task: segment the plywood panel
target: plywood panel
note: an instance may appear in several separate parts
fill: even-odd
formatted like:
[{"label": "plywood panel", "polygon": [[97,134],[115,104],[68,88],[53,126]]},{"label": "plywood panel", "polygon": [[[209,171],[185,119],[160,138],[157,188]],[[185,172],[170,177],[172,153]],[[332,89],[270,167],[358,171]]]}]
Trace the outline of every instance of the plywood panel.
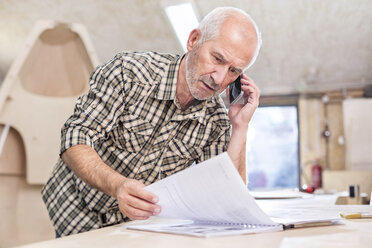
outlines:
[{"label": "plywood panel", "polygon": [[299,99],[299,119],[300,141],[300,157],[302,173],[301,182],[303,183],[310,184],[311,176],[311,165],[315,164],[318,160],[319,161],[324,164],[325,154],[325,141],[322,137],[321,134],[323,130],[324,116],[324,105],[320,100],[316,99]]},{"label": "plywood panel", "polygon": [[81,94],[86,87],[88,77],[92,70],[93,66],[87,54],[87,52],[79,35],[71,30],[67,25],[59,24],[53,28],[43,31],[35,42],[34,46],[31,50],[25,61],[19,74],[19,79],[22,85],[25,90],[39,95],[63,97],[74,96]]},{"label": "plywood panel", "polygon": [[328,161],[330,170],[345,170],[345,160],[344,137],[343,118],[342,103],[340,102],[338,103],[328,103],[326,107],[327,108],[328,116],[329,130],[331,131],[331,135],[328,142]]},{"label": "plywood panel", "polygon": [[88,89],[89,74],[98,63],[84,27],[77,24],[60,24],[53,21],[38,22],[26,42],[24,49],[12,66],[0,90],[0,123],[10,125],[18,131],[24,143],[26,158],[26,178],[28,183],[35,184],[43,184],[47,180],[58,157],[60,142],[60,130],[63,124],[72,113],[76,98]]},{"label": "plywood panel", "polygon": [[348,99],[343,102],[343,117],[345,131],[346,153],[346,168],[350,170],[368,170],[372,171],[372,99],[365,98],[363,99]]},{"label": "plywood panel", "polygon": [[12,247],[33,242],[51,239],[55,238],[55,232],[45,207],[40,196],[41,186],[32,186],[27,184],[24,176],[8,176],[0,175],[0,215],[2,216],[0,228],[0,247]]},{"label": "plywood panel", "polygon": [[[26,161],[24,144],[21,136],[18,131],[11,127],[10,127],[9,131],[6,136],[5,142],[2,150],[0,156],[0,174],[7,175],[25,175],[26,168],[25,167]],[[4,127],[5,126],[0,124],[0,135],[4,134],[3,133]]]},{"label": "plywood panel", "polygon": [[323,174],[323,188],[326,190],[336,190],[340,192],[344,191],[348,191],[350,185],[359,184],[361,193],[363,192],[369,195],[372,191],[372,171],[332,171],[326,170]]}]

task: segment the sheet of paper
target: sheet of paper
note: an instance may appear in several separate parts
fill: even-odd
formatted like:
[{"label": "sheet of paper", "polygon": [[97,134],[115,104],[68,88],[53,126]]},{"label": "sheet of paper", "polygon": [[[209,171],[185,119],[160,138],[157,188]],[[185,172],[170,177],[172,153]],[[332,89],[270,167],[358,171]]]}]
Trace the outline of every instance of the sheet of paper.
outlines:
[{"label": "sheet of paper", "polygon": [[290,189],[280,189],[276,190],[272,190],[266,191],[259,190],[253,191],[249,191],[250,195],[252,195],[256,200],[260,200],[265,199],[265,200],[269,199],[294,199],[305,198],[309,196],[309,194],[304,193],[300,192]]},{"label": "sheet of paper", "polygon": [[198,223],[197,221],[168,218],[154,216],[146,220],[138,220],[124,223],[122,227],[132,230],[137,230],[166,233],[178,234],[201,237],[209,237],[220,236],[235,235],[251,233],[257,233],[278,231],[282,231],[283,229],[282,225],[272,226],[242,225],[212,225],[204,223]]},{"label": "sheet of paper", "polygon": [[248,225],[244,226],[236,225],[210,225],[194,223],[187,223],[183,224],[153,225],[149,224],[145,225],[130,225],[128,229],[135,230],[143,230],[147,231],[167,233],[187,235],[201,237],[207,237],[222,236],[243,234],[252,233],[257,233],[268,232],[279,231],[283,230],[281,225],[273,226],[260,226]]},{"label": "sheet of paper", "polygon": [[240,177],[227,153],[224,153],[220,155],[189,168],[157,182],[146,187],[151,192],[155,193],[159,198],[159,204],[162,210],[159,216],[208,222],[229,223],[248,223],[253,224],[276,225],[258,206]]},{"label": "sheet of paper", "polygon": [[265,200],[257,201],[257,203],[263,210],[268,215],[276,222],[286,224],[311,223],[332,222],[337,223],[342,220],[339,214],[341,207],[339,206],[328,204],[325,205],[321,203],[328,200],[327,199],[321,200],[313,198],[302,199],[300,200],[295,199],[282,201],[280,200]]}]

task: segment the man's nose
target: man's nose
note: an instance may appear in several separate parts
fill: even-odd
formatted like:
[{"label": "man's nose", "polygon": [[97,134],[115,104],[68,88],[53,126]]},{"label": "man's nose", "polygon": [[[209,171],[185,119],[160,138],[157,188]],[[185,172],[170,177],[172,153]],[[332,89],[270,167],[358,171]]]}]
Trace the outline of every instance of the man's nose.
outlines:
[{"label": "man's nose", "polygon": [[212,74],[212,76],[216,84],[220,85],[223,84],[226,77],[228,73],[228,70],[229,68],[225,66],[218,66]]}]

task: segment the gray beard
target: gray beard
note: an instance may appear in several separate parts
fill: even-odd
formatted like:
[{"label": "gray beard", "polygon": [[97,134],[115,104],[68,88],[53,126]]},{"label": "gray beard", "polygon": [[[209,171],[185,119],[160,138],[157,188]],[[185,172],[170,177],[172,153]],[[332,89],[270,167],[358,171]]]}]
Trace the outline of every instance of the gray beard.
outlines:
[{"label": "gray beard", "polygon": [[194,76],[198,74],[197,73],[196,66],[198,47],[197,47],[189,53],[186,57],[186,81],[190,92],[193,97],[198,100],[205,100],[214,96],[218,95],[217,91],[219,90],[219,85],[215,84],[214,80],[206,76],[205,77],[201,77],[200,79],[207,83],[208,83],[208,85],[216,90],[215,94],[211,96],[201,97],[199,97],[197,93],[197,89],[195,89],[197,81],[199,80]]},{"label": "gray beard", "polygon": [[190,92],[193,97],[198,100],[204,100],[206,99],[201,99],[195,94],[193,84],[191,83],[196,82],[195,74],[196,76],[196,65],[195,67],[196,55],[197,50],[198,49],[194,50],[186,56],[186,81]]},{"label": "gray beard", "polygon": [[220,88],[220,86],[215,83],[213,79],[207,76],[201,76],[199,79],[205,82],[206,83],[215,90],[215,92],[212,96],[199,97],[197,93],[198,92],[196,88],[195,88],[198,81],[196,77],[197,73],[197,64],[199,45],[197,45],[191,52],[186,55],[186,81],[190,92],[193,97],[198,100],[205,100],[219,94],[218,92]]}]

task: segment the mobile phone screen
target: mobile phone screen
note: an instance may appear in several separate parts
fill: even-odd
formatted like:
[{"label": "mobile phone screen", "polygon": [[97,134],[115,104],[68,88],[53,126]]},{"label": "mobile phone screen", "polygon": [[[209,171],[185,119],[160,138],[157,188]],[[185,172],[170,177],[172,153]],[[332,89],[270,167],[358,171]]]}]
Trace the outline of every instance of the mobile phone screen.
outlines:
[{"label": "mobile phone screen", "polygon": [[239,76],[234,82],[229,85],[230,97],[230,104],[232,105],[236,103],[240,100],[243,95],[243,91],[241,89],[241,84],[240,79],[241,81],[241,76]]}]

